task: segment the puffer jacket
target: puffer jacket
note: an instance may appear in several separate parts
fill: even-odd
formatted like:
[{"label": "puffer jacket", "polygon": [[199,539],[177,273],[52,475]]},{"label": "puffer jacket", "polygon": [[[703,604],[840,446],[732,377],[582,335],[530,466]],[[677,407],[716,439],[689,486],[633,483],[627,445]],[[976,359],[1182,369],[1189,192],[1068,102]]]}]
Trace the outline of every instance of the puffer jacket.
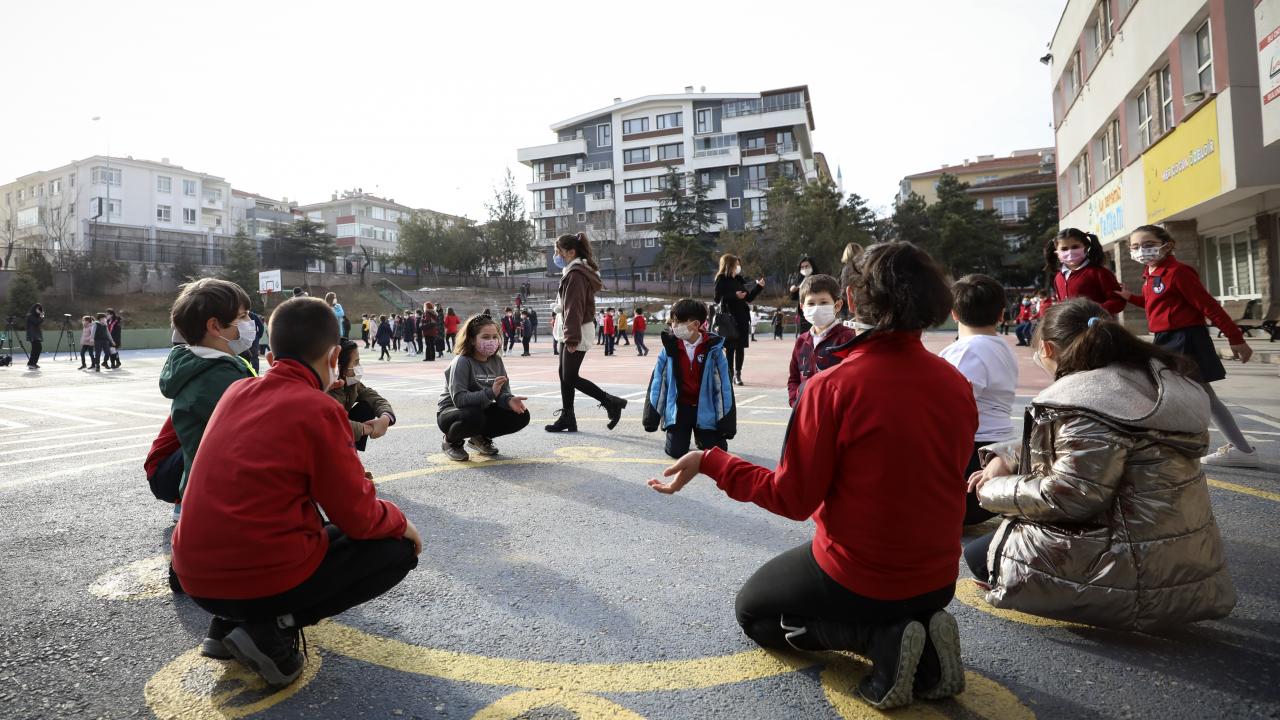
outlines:
[{"label": "puffer jacket", "polygon": [[1145,372],[1116,365],[1063,377],[1032,400],[1022,440],[989,446],[981,451],[984,466],[996,455],[1004,459],[1014,474],[988,480],[977,493],[982,507],[1006,516],[993,538],[987,558],[991,588],[985,597],[992,606],[1098,626],[1141,631],[1227,616],[1235,605],[1236,595],[1226,567],[1222,543],[1199,460],[1208,447],[1209,401],[1201,385],[1154,362],[1155,386]]}]

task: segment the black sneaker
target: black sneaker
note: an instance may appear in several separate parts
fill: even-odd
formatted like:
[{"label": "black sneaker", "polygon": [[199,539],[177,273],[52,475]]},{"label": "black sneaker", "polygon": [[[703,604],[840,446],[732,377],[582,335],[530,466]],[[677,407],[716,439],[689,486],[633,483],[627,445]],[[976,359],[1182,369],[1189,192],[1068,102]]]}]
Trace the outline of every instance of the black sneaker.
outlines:
[{"label": "black sneaker", "polygon": [[481,455],[491,457],[499,454],[499,450],[490,439],[482,436],[476,436],[469,439],[466,444]]},{"label": "black sneaker", "polygon": [[227,650],[224,641],[228,634],[239,626],[238,622],[214,616],[211,621],[205,637],[200,646],[200,652],[203,656],[216,659],[232,659],[233,655]]},{"label": "black sneaker", "polygon": [[868,655],[873,667],[859,685],[858,692],[871,706],[882,710],[900,707],[911,703],[913,698],[913,683],[926,640],[926,631],[922,624],[913,620],[905,620],[875,628],[871,640]]},{"label": "black sneaker", "polygon": [[297,629],[280,630],[274,621],[242,624],[231,631],[224,640],[224,645],[234,658],[257,673],[272,687],[284,687],[292,683],[302,672],[305,662],[305,656],[298,647],[301,631]]},{"label": "black sneaker", "polygon": [[445,455],[450,459],[455,461],[464,462],[469,461],[469,454],[463,449],[462,445],[453,445],[446,440],[442,442],[441,448]]},{"label": "black sneaker", "polygon": [[925,643],[913,685],[913,696],[928,700],[937,700],[958,695],[965,690],[965,675],[961,658],[958,626],[953,616],[944,611],[937,611],[927,619]]}]

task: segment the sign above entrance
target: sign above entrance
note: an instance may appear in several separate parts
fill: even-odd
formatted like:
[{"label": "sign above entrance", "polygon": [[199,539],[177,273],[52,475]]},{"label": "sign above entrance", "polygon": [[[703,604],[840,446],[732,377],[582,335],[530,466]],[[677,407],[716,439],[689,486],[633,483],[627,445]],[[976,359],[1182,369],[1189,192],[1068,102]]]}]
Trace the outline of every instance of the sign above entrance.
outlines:
[{"label": "sign above entrance", "polygon": [[1219,195],[1222,185],[1216,99],[1208,102],[1183,123],[1144,154],[1144,166],[1147,222],[1155,223]]}]

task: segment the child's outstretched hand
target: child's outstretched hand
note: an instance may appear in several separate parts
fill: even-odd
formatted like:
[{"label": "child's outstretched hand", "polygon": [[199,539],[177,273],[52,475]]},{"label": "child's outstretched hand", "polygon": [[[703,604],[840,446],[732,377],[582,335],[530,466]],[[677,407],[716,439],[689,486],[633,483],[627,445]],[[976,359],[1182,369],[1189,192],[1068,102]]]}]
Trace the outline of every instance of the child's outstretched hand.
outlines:
[{"label": "child's outstretched hand", "polygon": [[665,494],[674,494],[680,490],[695,476],[700,472],[701,461],[703,453],[699,451],[690,451],[673,464],[664,470],[663,477],[675,476],[674,480],[668,483],[664,483],[655,478],[651,478],[647,484],[656,491]]},{"label": "child's outstretched hand", "polygon": [[1253,354],[1251,347],[1246,342],[1242,342],[1238,344],[1229,345],[1234,357],[1243,363],[1247,363]]}]

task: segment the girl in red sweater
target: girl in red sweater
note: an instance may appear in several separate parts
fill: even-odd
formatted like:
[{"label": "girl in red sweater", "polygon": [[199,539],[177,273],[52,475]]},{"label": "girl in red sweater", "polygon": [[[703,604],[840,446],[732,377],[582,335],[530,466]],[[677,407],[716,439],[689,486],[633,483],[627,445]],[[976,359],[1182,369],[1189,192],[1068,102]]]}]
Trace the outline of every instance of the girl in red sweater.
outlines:
[{"label": "girl in red sweater", "polygon": [[1062,301],[1076,297],[1085,297],[1097,303],[1114,316],[1125,307],[1124,299],[1117,296],[1116,292],[1120,286],[1114,275],[1105,265],[1105,254],[1096,235],[1073,228],[1065,228],[1046,247],[1046,277],[1053,288],[1057,300]]},{"label": "girl in red sweater", "polygon": [[956,621],[944,610],[954,594],[966,497],[956,480],[967,466],[979,421],[970,383],[951,365],[923,347],[920,332],[947,319],[952,303],[950,290],[932,257],[908,242],[872,245],[856,262],[850,284],[857,320],[874,328],[847,342],[847,360],[811,378],[795,408],[779,464],[773,472],[718,449],[688,453],[663,473],[673,482],[648,481],[661,493],[675,493],[701,471],[731,497],[797,521],[815,519],[815,539],[769,561],[748,580],[736,597],[737,619],[747,636],[767,648],[808,650],[851,650],[871,659],[873,666],[858,690],[877,709],[906,705],[915,696],[931,699],[955,696],[965,687]]},{"label": "girl in red sweater", "polygon": [[1130,254],[1133,260],[1146,266],[1141,295],[1130,294],[1122,287],[1116,290],[1117,294],[1146,311],[1149,329],[1154,335],[1154,343],[1167,350],[1187,356],[1198,366],[1200,380],[1209,396],[1213,421],[1229,442],[1201,460],[1202,464],[1235,467],[1258,467],[1258,454],[1241,432],[1229,409],[1220,401],[1208,383],[1226,378],[1225,370],[1205,324],[1206,317],[1227,336],[1233,355],[1242,362],[1247,362],[1253,353],[1241,331],[1201,282],[1195,269],[1178,261],[1173,255],[1175,241],[1165,228],[1154,225],[1143,225],[1134,230],[1129,237]]}]

